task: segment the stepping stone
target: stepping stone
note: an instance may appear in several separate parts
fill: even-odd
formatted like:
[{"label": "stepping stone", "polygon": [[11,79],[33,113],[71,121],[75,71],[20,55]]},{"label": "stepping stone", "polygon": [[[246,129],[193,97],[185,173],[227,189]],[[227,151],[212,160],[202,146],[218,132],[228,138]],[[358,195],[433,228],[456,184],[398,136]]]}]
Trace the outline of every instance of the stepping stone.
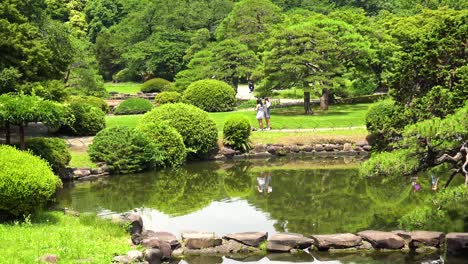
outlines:
[{"label": "stepping stone", "polygon": [[343,234],[318,235],[310,236],[314,241],[314,245],[321,250],[327,250],[331,248],[340,249],[355,247],[362,245],[362,238],[353,234],[349,233],[345,233]]},{"label": "stepping stone", "polygon": [[412,248],[416,248],[422,246],[436,247],[440,247],[440,245],[444,243],[445,236],[444,233],[440,232],[422,231],[413,231],[415,232],[410,232],[411,238],[409,245]]},{"label": "stepping stone", "polygon": [[267,246],[267,251],[274,251],[287,252],[293,249],[305,249],[309,247],[314,243],[313,239],[305,237],[301,234],[291,233],[277,233],[271,237],[268,241]]},{"label": "stepping stone", "polygon": [[214,247],[218,246],[222,244],[222,239],[216,237],[214,233],[200,232],[186,232],[181,234],[182,238],[182,239],[185,243],[185,246],[189,249],[198,249]]},{"label": "stepping stone", "polygon": [[261,243],[267,239],[268,233],[264,232],[245,232],[241,233],[229,234],[223,237],[224,238],[228,240],[234,240],[249,246],[258,247]]},{"label": "stepping stone", "polygon": [[393,233],[389,232],[377,231],[371,230],[368,230],[357,233],[358,237],[359,236],[363,239],[371,243],[372,247],[376,249],[400,249],[404,247],[405,243],[404,239],[397,235]]},{"label": "stepping stone", "polygon": [[451,255],[467,254],[468,256],[468,233],[450,233],[446,235],[447,249],[448,253],[453,254]]},{"label": "stepping stone", "polygon": [[170,244],[155,237],[149,237],[151,238],[144,239],[141,243],[141,245],[145,248],[149,249],[153,248],[158,249],[162,252],[163,259],[168,259],[171,257],[172,249],[170,245]]}]

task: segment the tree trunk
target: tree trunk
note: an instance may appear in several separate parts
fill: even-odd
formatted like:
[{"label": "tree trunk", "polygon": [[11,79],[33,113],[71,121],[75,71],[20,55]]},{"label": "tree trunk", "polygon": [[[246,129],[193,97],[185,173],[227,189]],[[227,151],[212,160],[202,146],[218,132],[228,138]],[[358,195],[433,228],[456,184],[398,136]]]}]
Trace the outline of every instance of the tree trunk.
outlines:
[{"label": "tree trunk", "polygon": [[8,121],[5,122],[6,138],[6,144],[10,145],[11,143],[11,131],[10,122]]},{"label": "tree trunk", "polygon": [[330,90],[325,88],[322,91],[322,96],[320,98],[320,109],[325,111],[328,110],[329,106]]},{"label": "tree trunk", "polygon": [[24,124],[22,124],[19,126],[20,140],[20,148],[21,150],[25,150],[26,148],[25,141],[25,137]]},{"label": "tree trunk", "polygon": [[305,90],[304,95],[304,106],[305,114],[312,114],[312,111],[310,101],[310,92],[306,92]]},{"label": "tree trunk", "polygon": [[232,77],[233,83],[235,89],[236,95],[238,90],[239,78],[237,76],[233,76],[235,77]]}]

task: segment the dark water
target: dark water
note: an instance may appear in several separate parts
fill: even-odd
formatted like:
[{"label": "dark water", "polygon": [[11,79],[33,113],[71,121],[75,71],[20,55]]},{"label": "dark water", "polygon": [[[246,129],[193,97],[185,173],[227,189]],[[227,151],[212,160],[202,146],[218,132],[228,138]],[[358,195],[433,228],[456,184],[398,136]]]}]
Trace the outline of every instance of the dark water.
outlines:
[{"label": "dark water", "polygon": [[[211,231],[219,235],[236,232],[253,231],[266,231],[270,234],[278,232],[294,232],[306,235],[348,232],[355,232],[366,229],[393,230],[398,228],[398,218],[424,202],[426,196],[431,195],[429,183],[421,182],[421,189],[416,192],[412,189],[410,180],[402,177],[394,179],[366,179],[358,177],[357,166],[361,160],[351,157],[334,157],[336,158],[259,160],[226,163],[208,162],[193,164],[177,169],[111,177],[94,181],[72,183],[59,194],[58,199],[60,206],[72,208],[81,212],[126,212],[135,209],[142,213],[146,229],[170,231],[177,235],[186,230]],[[255,263],[286,262],[308,263],[312,261],[330,263],[419,263],[423,261],[405,254],[349,255],[333,255],[327,254],[320,256],[314,253],[293,257],[286,255],[276,254],[258,259],[247,260]],[[237,263],[242,260],[218,257],[198,258],[182,260],[180,263]],[[453,226],[454,230],[463,231],[463,226]],[[437,259],[438,255],[429,257]]]}]

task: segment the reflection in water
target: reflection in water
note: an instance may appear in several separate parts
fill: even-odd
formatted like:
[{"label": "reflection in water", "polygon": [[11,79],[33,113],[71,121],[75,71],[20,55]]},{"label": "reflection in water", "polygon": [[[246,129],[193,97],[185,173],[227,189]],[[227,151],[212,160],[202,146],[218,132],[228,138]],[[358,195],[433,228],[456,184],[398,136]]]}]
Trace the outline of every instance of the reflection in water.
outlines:
[{"label": "reflection in water", "polygon": [[[168,230],[177,234],[183,230],[213,231],[221,235],[227,233],[249,231],[267,231],[271,233],[284,231],[301,233],[305,235],[329,233],[356,232],[365,229],[389,230],[398,228],[397,219],[420,204],[426,196],[431,194],[430,187],[423,186],[417,193],[412,192],[409,178],[377,178],[367,179],[359,178],[357,174],[357,162],[347,157],[345,163],[343,158],[319,159],[299,159],[259,160],[236,162],[207,162],[190,164],[182,168],[130,175],[116,176],[91,182],[80,182],[72,183],[60,193],[57,199],[60,206],[73,208],[82,212],[99,212],[105,210],[116,212],[124,212],[139,208],[144,215],[145,225],[157,230]],[[458,231],[465,231],[457,226]]]}]

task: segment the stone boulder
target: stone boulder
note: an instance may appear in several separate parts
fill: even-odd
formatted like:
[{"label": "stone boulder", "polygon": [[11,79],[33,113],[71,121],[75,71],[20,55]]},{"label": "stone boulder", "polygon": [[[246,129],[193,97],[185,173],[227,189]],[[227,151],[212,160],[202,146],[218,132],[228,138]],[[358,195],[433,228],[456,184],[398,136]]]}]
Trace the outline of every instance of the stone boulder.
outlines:
[{"label": "stone boulder", "polygon": [[144,239],[141,244],[143,247],[148,249],[152,248],[154,249],[155,248],[160,250],[162,254],[162,258],[165,259],[170,259],[172,251],[170,244],[155,237],[151,237],[151,238]]},{"label": "stone boulder", "polygon": [[78,178],[90,176],[91,174],[91,170],[89,169],[77,169],[73,171],[73,173],[74,177]]},{"label": "stone boulder", "polygon": [[334,144],[325,144],[325,148],[324,146],[325,151],[331,152],[332,150],[333,152],[336,147]]},{"label": "stone boulder", "polygon": [[411,237],[411,239],[409,243],[410,248],[418,248],[423,246],[430,247],[439,247],[444,243],[445,235],[445,234],[441,232],[421,231],[415,231],[410,233]]},{"label": "stone boulder", "polygon": [[220,238],[216,237],[214,233],[202,232],[186,232],[181,234],[181,235],[186,247],[189,249],[200,249],[205,248],[214,247],[218,246],[222,244],[222,240]]},{"label": "stone boulder", "polygon": [[227,158],[232,158],[236,153],[236,151],[235,150],[228,147],[225,147],[219,152]]},{"label": "stone boulder", "polygon": [[132,250],[127,252],[127,256],[131,259],[131,263],[136,263],[134,262],[142,261],[143,259],[143,253],[141,251],[137,250]]},{"label": "stone boulder", "polygon": [[299,153],[300,151],[300,150],[299,146],[295,145],[294,145],[290,147],[290,151],[293,153]]},{"label": "stone boulder", "polygon": [[411,232],[404,231],[400,230],[395,230],[397,231],[393,231],[391,232],[401,237],[405,240],[405,242],[409,243],[411,240]]},{"label": "stone boulder", "polygon": [[377,231],[371,230],[368,230],[357,233],[358,237],[359,236],[363,239],[371,243],[372,247],[376,249],[400,249],[404,247],[405,243],[404,239],[397,235],[393,233],[389,232]]},{"label": "stone boulder", "polygon": [[43,263],[57,263],[59,259],[57,255],[51,254],[48,254],[41,256],[39,259],[40,262]]},{"label": "stone boulder", "polygon": [[315,151],[317,152],[321,152],[325,149],[324,148],[322,144],[316,144],[314,148]]},{"label": "stone boulder", "polygon": [[262,144],[258,144],[256,145],[255,145],[253,149],[250,151],[253,153],[261,153],[266,152],[266,147]]},{"label": "stone boulder", "polygon": [[131,235],[139,233],[138,234],[142,232],[143,228],[143,222],[142,218],[139,214],[131,213],[130,214],[124,215],[124,218],[125,222],[129,223],[129,231]]},{"label": "stone boulder", "polygon": [[305,249],[309,247],[314,243],[313,239],[305,237],[301,234],[291,233],[277,233],[270,238],[267,243],[267,250],[272,251],[287,252],[293,249]]},{"label": "stone boulder", "polygon": [[306,146],[301,146],[300,149],[300,151],[308,152],[312,152],[313,148],[313,147],[309,145],[304,145]]},{"label": "stone boulder", "polygon": [[267,239],[268,233],[264,232],[242,232],[244,233],[239,233],[229,234],[223,237],[225,239],[230,240],[234,240],[249,246],[258,247],[261,243]]},{"label": "stone boulder", "polygon": [[279,148],[280,147],[274,146],[268,146],[266,150],[267,150],[267,152],[273,155],[275,155],[277,152]]},{"label": "stone boulder", "polygon": [[150,264],[158,264],[162,263],[162,259],[163,255],[161,251],[161,250],[153,248],[151,249],[146,249],[144,254],[144,258],[147,263]]},{"label": "stone boulder", "polygon": [[362,245],[362,238],[353,234],[347,233],[342,234],[319,235],[310,236],[314,241],[314,245],[320,250],[327,250],[331,248],[337,249],[341,249],[355,247]]},{"label": "stone boulder", "polygon": [[446,236],[447,249],[448,253],[452,254],[453,255],[468,255],[468,233],[448,233]]},{"label": "stone boulder", "polygon": [[154,237],[155,237],[170,244],[171,248],[174,249],[180,246],[180,242],[177,239],[175,235],[169,232],[159,231],[161,232],[156,232],[154,233]]},{"label": "stone boulder", "polygon": [[352,151],[353,149],[351,144],[350,143],[346,143],[343,145],[343,149],[341,150],[348,152]]}]

